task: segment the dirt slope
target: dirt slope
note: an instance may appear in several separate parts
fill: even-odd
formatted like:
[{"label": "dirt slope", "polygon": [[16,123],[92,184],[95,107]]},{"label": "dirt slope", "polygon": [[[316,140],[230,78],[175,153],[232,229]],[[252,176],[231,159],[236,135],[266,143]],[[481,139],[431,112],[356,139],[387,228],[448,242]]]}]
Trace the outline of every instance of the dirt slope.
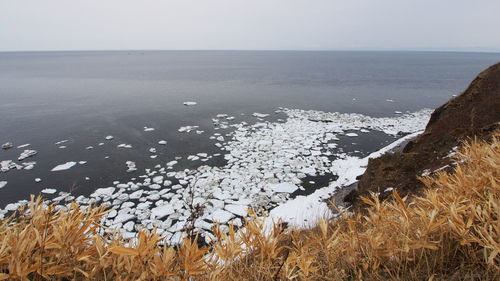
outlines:
[{"label": "dirt slope", "polygon": [[475,137],[489,140],[492,132],[499,127],[500,117],[500,63],[497,63],[479,74],[462,94],[452,99],[434,111],[424,133],[414,140],[408,143],[401,152],[383,155],[382,157],[370,160],[365,173],[359,177],[358,190],[352,192],[344,199],[356,206],[361,204],[358,199],[360,195],[367,195],[369,191],[380,192],[382,197],[388,196],[389,192],[382,192],[388,187],[396,188],[401,194],[418,194],[423,185],[417,177],[428,171],[432,172],[449,164],[450,160],[448,156],[461,141]]}]

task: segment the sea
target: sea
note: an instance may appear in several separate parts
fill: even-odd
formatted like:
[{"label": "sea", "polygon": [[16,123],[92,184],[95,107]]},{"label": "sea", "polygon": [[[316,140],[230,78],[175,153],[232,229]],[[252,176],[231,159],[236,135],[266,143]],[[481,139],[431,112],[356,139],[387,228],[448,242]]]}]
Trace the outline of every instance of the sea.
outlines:
[{"label": "sea", "polygon": [[[254,117],[253,113],[271,114],[264,119],[270,123],[287,117],[282,113],[274,113],[280,107],[330,112],[357,113],[375,117],[391,117],[400,112],[413,112],[425,108],[436,108],[463,91],[477,74],[488,66],[500,61],[500,53],[430,52],[296,51],[73,51],[69,52],[0,52],[0,143],[13,142],[13,148],[0,151],[0,161],[35,162],[32,169],[15,169],[0,173],[0,181],[8,182],[0,191],[0,209],[8,203],[30,198],[30,194],[40,194],[41,190],[51,188],[79,195],[88,195],[98,188],[110,186],[116,181],[127,182],[130,178],[144,174],[145,170],[178,159],[177,170],[192,169],[202,165],[219,166],[225,164],[224,152],[208,138],[216,132],[212,120],[217,114],[226,114],[238,122],[246,121],[250,124],[261,121]],[[394,136],[373,132],[357,139],[355,143],[341,139],[340,145],[345,151],[362,156],[377,150],[395,140]],[[199,153],[222,154],[205,162],[186,160],[187,156]],[[16,160],[25,149],[37,150],[37,154],[22,161]],[[69,170],[51,171],[54,167],[68,162],[77,162]],[[179,128],[185,126],[198,126],[199,133],[180,133]],[[138,171],[127,172],[127,161],[134,161]],[[197,105],[185,106],[186,101],[195,101]],[[161,140],[167,141],[167,145],[158,145]],[[113,136],[113,140],[105,140],[106,136]],[[120,144],[131,145],[124,148]]]}]

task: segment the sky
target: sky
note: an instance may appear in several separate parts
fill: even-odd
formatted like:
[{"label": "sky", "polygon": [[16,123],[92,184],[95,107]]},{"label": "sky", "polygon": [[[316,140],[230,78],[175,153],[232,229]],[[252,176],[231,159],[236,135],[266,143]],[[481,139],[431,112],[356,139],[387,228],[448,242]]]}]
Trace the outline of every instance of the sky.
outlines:
[{"label": "sky", "polygon": [[246,0],[0,0],[0,51],[69,50],[401,50],[500,51],[500,0]]}]

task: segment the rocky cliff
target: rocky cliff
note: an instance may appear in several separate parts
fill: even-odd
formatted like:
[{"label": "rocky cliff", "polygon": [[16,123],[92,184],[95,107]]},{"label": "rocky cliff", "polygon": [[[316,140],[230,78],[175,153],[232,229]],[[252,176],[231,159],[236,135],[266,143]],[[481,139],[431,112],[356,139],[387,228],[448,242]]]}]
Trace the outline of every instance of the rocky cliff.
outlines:
[{"label": "rocky cliff", "polygon": [[500,116],[500,63],[497,63],[479,74],[462,94],[452,99],[434,111],[424,133],[406,145],[403,151],[384,155],[378,158],[370,160],[365,173],[359,177],[358,189],[350,193],[344,200],[360,206],[359,196],[367,195],[370,191],[375,192],[380,192],[382,197],[389,196],[389,192],[382,192],[389,187],[394,187],[401,195],[418,194],[421,190],[422,185],[417,177],[442,169],[449,169],[451,160],[449,156],[453,154],[453,150],[463,141],[474,137],[489,140],[493,131],[499,128]]}]

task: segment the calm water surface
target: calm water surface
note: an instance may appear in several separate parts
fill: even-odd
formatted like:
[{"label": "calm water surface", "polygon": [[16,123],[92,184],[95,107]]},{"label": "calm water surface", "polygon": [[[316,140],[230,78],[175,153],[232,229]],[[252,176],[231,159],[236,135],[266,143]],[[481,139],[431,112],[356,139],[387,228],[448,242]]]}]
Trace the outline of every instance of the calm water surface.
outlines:
[{"label": "calm water surface", "polygon": [[[176,157],[202,152],[213,153],[220,152],[208,138],[214,132],[211,119],[220,112],[235,116],[237,121],[256,122],[255,118],[250,116],[253,112],[271,113],[279,107],[360,113],[372,116],[393,116],[395,111],[414,111],[424,108],[435,108],[463,90],[479,71],[500,60],[500,54],[407,52],[363,52],[185,51],[135,52],[60,52],[0,53],[0,143],[13,142],[15,146],[28,143],[40,153],[25,161],[37,161],[35,169],[0,173],[0,180],[8,181],[7,186],[0,190],[0,208],[7,203],[27,198],[30,193],[38,194],[45,187],[87,195],[97,188],[107,186],[116,180],[125,180],[143,174],[143,170],[172,160]],[[367,134],[353,145],[349,139],[341,144],[344,150],[362,155],[376,150],[393,139],[382,134]],[[87,161],[86,165],[78,165],[69,170],[58,172],[49,172],[56,165],[69,161]],[[0,150],[0,160],[17,159],[22,149]],[[182,134],[177,131],[179,126],[198,125],[204,134]],[[126,160],[135,160],[139,169],[136,173],[126,174]],[[201,162],[181,161],[178,169],[197,167]],[[221,156],[202,164],[218,165],[225,164]],[[158,158],[151,159],[148,150],[151,146],[158,148]],[[198,101],[198,106],[184,107],[182,101]],[[133,149],[117,149],[117,145],[123,143],[131,144]],[[54,143],[62,140],[68,140],[63,149]],[[166,147],[157,145],[158,140],[168,140]],[[104,141],[105,135],[114,135],[114,141]],[[275,120],[284,116],[272,114],[269,120]],[[156,128],[151,132],[144,132],[144,126]],[[43,182],[35,183],[34,178],[41,178]]]}]

